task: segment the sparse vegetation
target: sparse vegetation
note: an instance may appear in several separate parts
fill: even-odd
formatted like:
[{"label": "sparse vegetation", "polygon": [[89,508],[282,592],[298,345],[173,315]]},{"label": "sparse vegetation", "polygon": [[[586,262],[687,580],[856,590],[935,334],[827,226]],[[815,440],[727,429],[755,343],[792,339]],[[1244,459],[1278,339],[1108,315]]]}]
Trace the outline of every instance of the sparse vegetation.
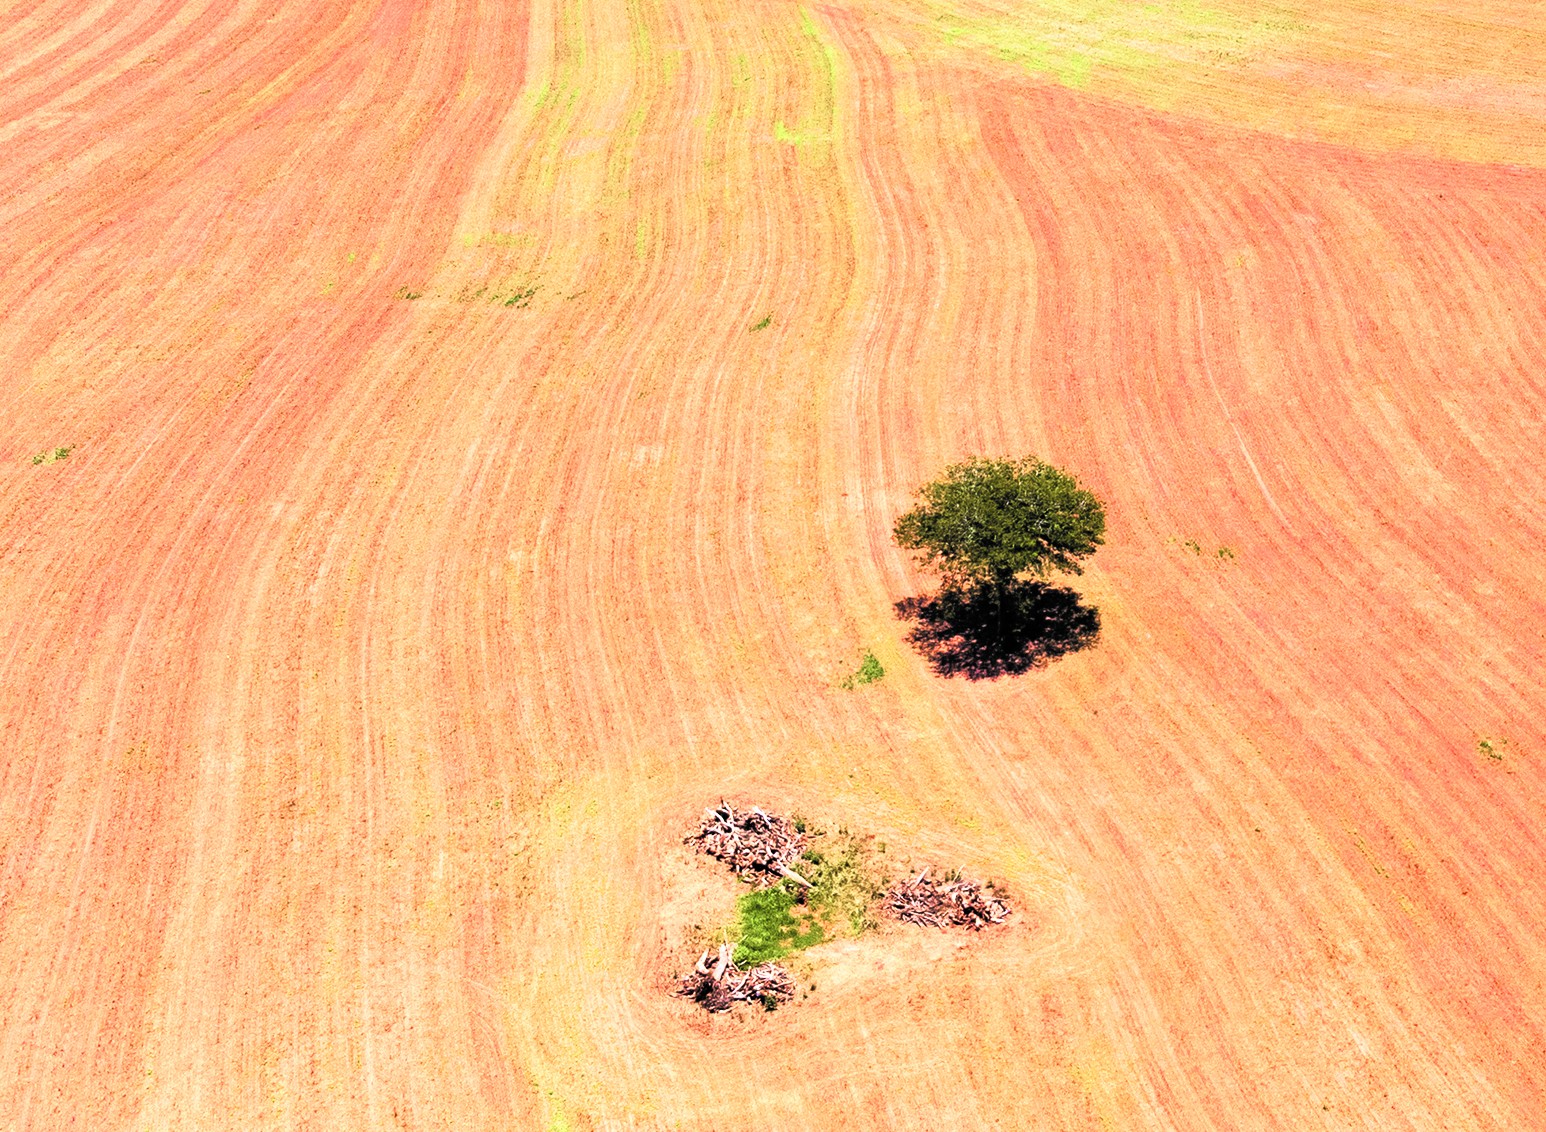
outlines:
[{"label": "sparse vegetation", "polygon": [[[452,294],[451,301],[463,304],[484,302],[508,308],[523,309],[529,306],[539,289],[539,285],[518,286],[508,290],[482,285],[475,288],[469,282]],[[420,297],[422,293],[409,291],[403,287],[397,297],[412,300]]]},{"label": "sparse vegetation", "polygon": [[860,666],[857,671],[844,678],[840,685],[843,689],[848,690],[874,683],[883,678],[885,674],[885,670],[872,651],[866,650]]},{"label": "sparse vegetation", "polygon": [[873,911],[875,903],[885,891],[885,880],[869,860],[869,845],[840,830],[833,844],[826,851],[814,846],[803,853],[801,871],[813,884],[805,899],[827,925],[835,920],[845,923],[854,936],[878,926]]},{"label": "sparse vegetation", "polygon": [[772,323],[772,315],[768,314],[757,323],[750,327],[749,332],[757,332],[767,328]]},{"label": "sparse vegetation", "polygon": [[[808,889],[787,879],[772,887],[743,895],[737,902],[736,964],[745,967],[777,959],[837,935],[860,935],[878,925],[873,909],[887,885],[870,860],[871,845],[841,829],[833,836],[821,830],[810,830],[812,845],[805,849],[798,863],[800,875],[811,882]],[[796,819],[796,829],[807,825],[802,819]]]},{"label": "sparse vegetation", "polygon": [[1496,761],[1503,761],[1509,744],[1508,739],[1493,739],[1484,737],[1479,740],[1477,745],[1479,753],[1489,759]]},{"label": "sparse vegetation", "polygon": [[[728,1010],[734,1002],[756,1002],[771,1010],[794,997],[795,983],[782,961],[795,953],[833,939],[858,936],[879,927],[882,912],[913,923],[978,929],[1003,923],[1009,912],[1000,883],[977,884],[951,869],[941,880],[928,880],[929,870],[893,885],[875,858],[886,853],[886,846],[869,836],[855,835],[843,826],[830,833],[799,815],[779,816],[757,807],[741,810],[723,802],[706,810],[698,830],[685,839],[732,869],[751,889],[737,897],[734,921],[706,936],[696,966],[677,981],[676,993],[712,1012]],[[799,869],[767,866],[787,859]]]},{"label": "sparse vegetation", "polygon": [[[1197,539],[1180,540],[1180,545],[1199,557],[1215,558],[1222,561],[1235,560],[1238,553],[1232,548],[1226,545],[1219,546],[1212,554],[1208,554]],[[1173,536],[1169,541],[1177,542]]]},{"label": "sparse vegetation", "polygon": [[60,447],[37,454],[31,459],[34,466],[61,461],[68,458],[73,449],[73,447]]}]

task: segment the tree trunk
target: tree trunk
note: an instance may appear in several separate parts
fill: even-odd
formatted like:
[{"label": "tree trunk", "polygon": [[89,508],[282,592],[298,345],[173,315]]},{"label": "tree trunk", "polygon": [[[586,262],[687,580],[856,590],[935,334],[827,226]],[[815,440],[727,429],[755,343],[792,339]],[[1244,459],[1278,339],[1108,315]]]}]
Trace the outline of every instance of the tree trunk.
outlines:
[{"label": "tree trunk", "polygon": [[1005,581],[1001,578],[995,578],[995,589],[997,624],[997,635],[996,639],[999,646],[1003,647],[1004,637],[1004,609]]}]

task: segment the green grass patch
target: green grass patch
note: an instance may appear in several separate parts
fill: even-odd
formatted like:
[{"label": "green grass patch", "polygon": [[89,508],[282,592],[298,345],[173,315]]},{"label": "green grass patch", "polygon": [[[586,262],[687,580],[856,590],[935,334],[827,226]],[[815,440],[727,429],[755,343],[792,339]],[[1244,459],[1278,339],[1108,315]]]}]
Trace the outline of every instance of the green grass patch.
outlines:
[{"label": "green grass patch", "polygon": [[1053,78],[1062,85],[1077,89],[1087,86],[1094,75],[1136,83],[1162,69],[1191,75],[1202,69],[1245,65],[1258,58],[1288,52],[1307,35],[1310,25],[1275,14],[1267,19],[1238,4],[1235,12],[1197,0],[1177,0],[1166,5],[1129,3],[1124,0],[1049,0],[976,17],[932,0],[924,10],[932,9],[944,41],[959,49],[991,55]]},{"label": "green grass patch", "polygon": [[758,332],[770,326],[772,321],[772,315],[768,314],[754,325],[750,327],[749,332]]},{"label": "green grass patch", "polygon": [[72,451],[72,447],[58,447],[54,449],[37,454],[31,459],[34,466],[66,460]]},{"label": "green grass patch", "polygon": [[734,962],[743,968],[782,958],[794,951],[812,946],[825,939],[825,930],[810,907],[799,904],[797,895],[788,887],[789,881],[744,895],[737,900],[739,938],[734,954]]},{"label": "green grass patch", "polygon": [[885,670],[872,651],[866,650],[861,664],[858,670],[844,679],[840,686],[846,690],[850,690],[877,682],[885,676]]},{"label": "green grass patch", "polygon": [[873,908],[886,888],[885,878],[873,864],[872,855],[884,852],[884,845],[854,837],[842,828],[834,836],[808,826],[804,819],[794,816],[796,827],[810,836],[811,843],[793,870],[812,882],[810,890],[787,880],[765,889],[744,894],[737,900],[737,922],[728,934],[736,943],[734,961],[743,968],[780,959],[829,939],[859,935],[879,925]]}]

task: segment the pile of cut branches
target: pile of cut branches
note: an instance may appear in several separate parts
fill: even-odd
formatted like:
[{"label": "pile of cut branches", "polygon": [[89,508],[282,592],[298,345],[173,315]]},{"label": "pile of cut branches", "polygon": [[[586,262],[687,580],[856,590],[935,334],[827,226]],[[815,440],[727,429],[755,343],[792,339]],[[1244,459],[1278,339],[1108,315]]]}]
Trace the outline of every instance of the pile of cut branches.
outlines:
[{"label": "pile of cut branches", "polygon": [[788,819],[771,815],[759,808],[739,810],[722,801],[718,807],[706,809],[698,831],[684,840],[695,843],[698,850],[725,862],[737,875],[759,887],[766,887],[783,877],[808,889],[812,884],[789,866],[800,857],[806,846],[806,838]]},{"label": "pile of cut branches", "polygon": [[676,992],[678,996],[691,999],[710,1012],[724,1012],[736,1001],[761,1003],[768,1010],[791,1000],[795,992],[794,980],[786,969],[775,963],[764,963],[743,972],[734,964],[730,945],[722,944],[715,959],[711,950],[704,951],[693,971],[679,980]]},{"label": "pile of cut branches", "polygon": [[933,927],[962,926],[977,931],[991,924],[1002,924],[1009,913],[1008,905],[991,886],[986,889],[979,883],[952,876],[940,881],[928,879],[929,868],[925,868],[916,878],[900,883],[887,894],[888,907],[896,919]]}]

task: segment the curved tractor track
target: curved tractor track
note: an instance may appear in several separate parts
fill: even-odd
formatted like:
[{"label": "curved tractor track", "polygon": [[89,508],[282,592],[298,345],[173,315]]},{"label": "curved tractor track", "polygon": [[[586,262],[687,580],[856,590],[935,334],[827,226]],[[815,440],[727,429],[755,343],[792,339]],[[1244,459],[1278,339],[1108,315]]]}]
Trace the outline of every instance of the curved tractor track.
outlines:
[{"label": "curved tractor track", "polygon": [[[1099,3],[425,2],[54,2],[0,4],[0,1005],[0,1128],[1528,1128],[1546,1111],[1546,725],[1546,470],[1546,17],[1537,3],[1142,6]],[[666,994],[694,907],[678,841],[702,804],[726,793],[809,811],[1008,882],[1022,915],[965,948],[899,931],[811,952],[816,991],[775,1015],[708,1021]],[[1031,451],[1074,470],[1109,502],[1111,537],[1077,587],[1103,618],[1096,645],[1014,679],[943,678],[910,649],[892,604],[926,587],[888,537],[914,486],[954,457]],[[842,687],[866,648],[885,664],[879,684]]]}]

